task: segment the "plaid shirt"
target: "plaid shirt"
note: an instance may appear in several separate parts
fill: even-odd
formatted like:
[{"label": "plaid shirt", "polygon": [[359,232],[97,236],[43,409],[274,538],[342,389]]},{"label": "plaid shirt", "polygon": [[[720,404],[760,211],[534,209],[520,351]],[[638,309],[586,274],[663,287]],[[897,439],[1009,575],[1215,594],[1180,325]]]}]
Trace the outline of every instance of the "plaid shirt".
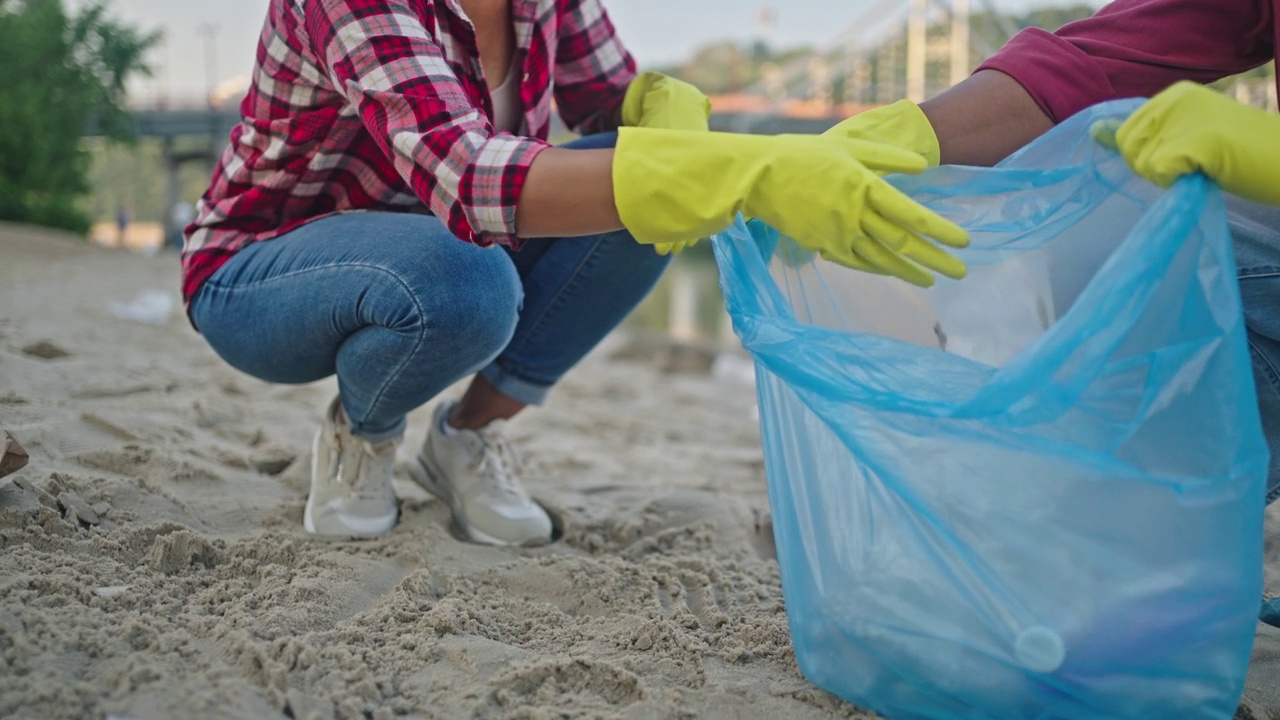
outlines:
[{"label": "plaid shirt", "polygon": [[568,126],[582,133],[610,130],[636,67],[598,0],[511,0],[525,138],[494,131],[493,111],[471,23],[454,0],[272,0],[258,49],[252,85],[241,106],[242,120],[233,132],[187,234],[182,257],[183,297],[188,303],[204,282],[239,249],[332,213],[361,209],[433,213],[459,238],[480,245],[516,245],[515,208],[532,161],[546,145],[553,101]]}]

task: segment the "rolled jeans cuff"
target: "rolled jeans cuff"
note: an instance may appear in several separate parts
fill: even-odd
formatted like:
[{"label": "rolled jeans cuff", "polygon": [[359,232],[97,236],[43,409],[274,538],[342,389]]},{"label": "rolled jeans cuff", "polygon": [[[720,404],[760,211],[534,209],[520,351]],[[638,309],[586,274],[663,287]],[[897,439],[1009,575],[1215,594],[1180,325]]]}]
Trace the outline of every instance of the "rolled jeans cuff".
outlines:
[{"label": "rolled jeans cuff", "polygon": [[550,392],[551,385],[529,381],[503,369],[496,364],[490,364],[481,370],[481,374],[500,393],[515,400],[529,405],[540,406],[544,404]]}]

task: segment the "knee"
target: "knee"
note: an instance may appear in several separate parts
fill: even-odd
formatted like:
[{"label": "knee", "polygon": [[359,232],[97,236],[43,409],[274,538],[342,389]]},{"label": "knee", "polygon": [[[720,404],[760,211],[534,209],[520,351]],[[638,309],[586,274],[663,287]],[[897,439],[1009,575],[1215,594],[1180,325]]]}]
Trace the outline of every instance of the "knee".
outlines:
[{"label": "knee", "polygon": [[496,282],[485,286],[471,286],[468,293],[455,297],[429,314],[427,320],[431,335],[445,341],[447,347],[453,347],[478,365],[486,363],[498,355],[509,343],[514,335],[523,298],[523,292],[517,276],[513,281]]},{"label": "knee", "polygon": [[470,246],[462,246],[461,258],[455,257],[441,266],[439,254],[423,258],[423,271],[414,278],[417,322],[421,324],[424,340],[432,350],[453,352],[478,364],[492,359],[507,345],[514,334],[523,297],[523,289],[517,272],[506,254],[496,249],[486,250]]}]

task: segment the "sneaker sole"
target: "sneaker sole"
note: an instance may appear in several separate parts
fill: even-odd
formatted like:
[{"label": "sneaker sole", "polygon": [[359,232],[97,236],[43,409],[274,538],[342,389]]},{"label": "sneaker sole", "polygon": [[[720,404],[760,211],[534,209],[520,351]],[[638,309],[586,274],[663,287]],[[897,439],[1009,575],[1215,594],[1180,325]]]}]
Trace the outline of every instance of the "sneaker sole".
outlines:
[{"label": "sneaker sole", "polygon": [[376,518],[344,517],[340,514],[334,515],[343,528],[342,532],[322,532],[317,530],[313,520],[312,510],[313,506],[309,497],[304,512],[304,529],[310,534],[325,537],[344,537],[349,536],[369,538],[385,535],[394,528],[398,519],[398,513],[393,513],[387,516]]},{"label": "sneaker sole", "polygon": [[[313,464],[311,485],[304,511],[304,528],[307,533],[323,537],[345,537],[349,536],[369,538],[383,535],[391,531],[398,521],[398,509],[388,515],[375,518],[343,517],[341,513],[335,513],[335,517],[342,526],[342,532],[322,532],[317,530],[313,517],[314,498],[316,481]],[[313,441],[313,458],[317,456],[321,449],[323,431],[317,433]]]},{"label": "sneaker sole", "polygon": [[468,522],[464,511],[454,498],[453,494],[445,489],[442,484],[437,482],[436,476],[422,456],[418,455],[413,463],[409,465],[409,473],[412,479],[427,492],[449,506],[453,517],[465,536],[473,542],[497,546],[518,547],[529,547],[547,545],[549,540],[534,539],[529,541],[517,542],[502,540],[474,528]]}]

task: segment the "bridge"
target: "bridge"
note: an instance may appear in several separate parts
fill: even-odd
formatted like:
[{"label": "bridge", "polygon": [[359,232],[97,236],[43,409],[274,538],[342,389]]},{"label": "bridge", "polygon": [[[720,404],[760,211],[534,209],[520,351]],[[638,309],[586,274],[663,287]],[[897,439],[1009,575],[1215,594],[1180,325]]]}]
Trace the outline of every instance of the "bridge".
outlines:
[{"label": "bridge", "polygon": [[[130,107],[131,120],[126,133],[135,138],[157,138],[161,139],[165,194],[162,217],[164,243],[170,243],[181,229],[175,225],[172,211],[182,199],[180,193],[179,167],[187,163],[201,163],[211,168],[227,142],[231,130],[241,119],[236,107],[214,106],[207,102],[190,101],[181,104],[157,103]],[[103,135],[102,129],[91,122],[85,136],[94,137]],[[185,148],[194,143],[194,149],[178,151],[178,142],[182,138]]]}]

